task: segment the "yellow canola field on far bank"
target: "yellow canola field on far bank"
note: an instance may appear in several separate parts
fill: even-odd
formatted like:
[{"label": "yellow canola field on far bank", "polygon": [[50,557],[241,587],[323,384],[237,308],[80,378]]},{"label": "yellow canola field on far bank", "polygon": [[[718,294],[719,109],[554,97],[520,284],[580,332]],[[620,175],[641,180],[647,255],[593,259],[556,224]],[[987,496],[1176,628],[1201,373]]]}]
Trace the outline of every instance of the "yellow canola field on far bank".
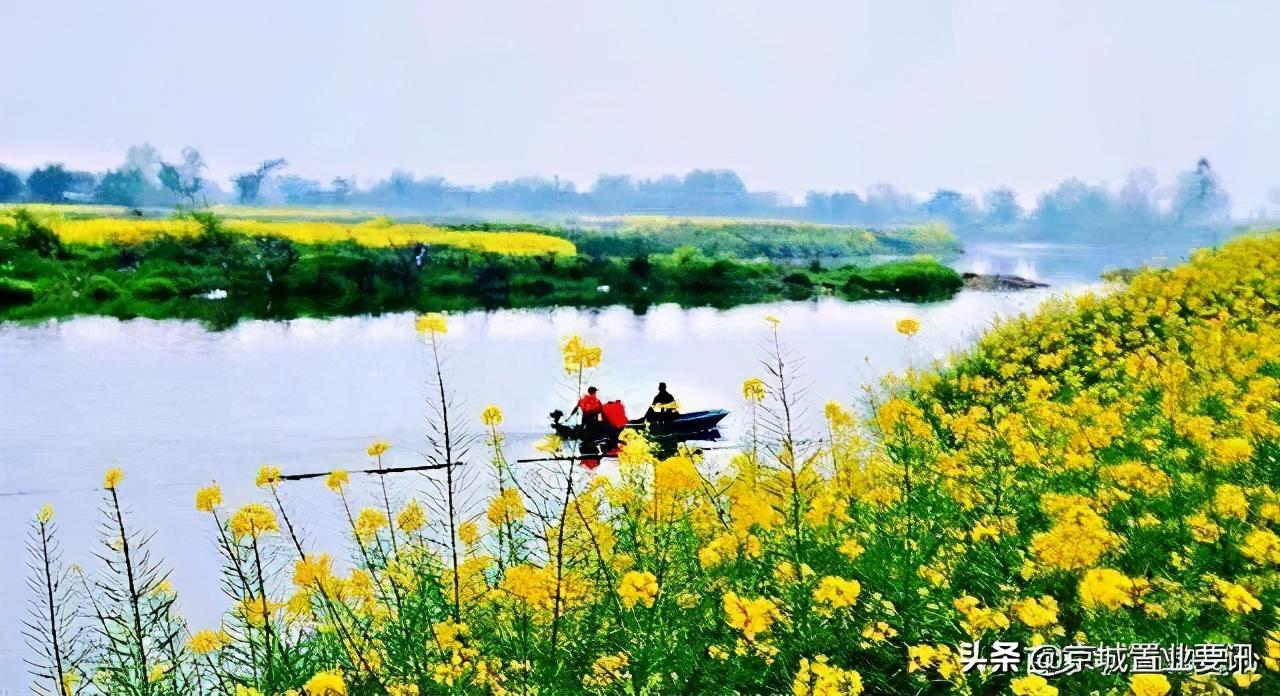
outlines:
[{"label": "yellow canola field on far bank", "polygon": [[[352,241],[366,247],[392,247],[419,243],[468,249],[476,251],[511,255],[576,254],[576,245],[565,239],[533,231],[482,231],[454,230],[423,224],[400,224],[383,217],[358,223],[302,220],[274,221],[239,219],[224,219],[222,225],[229,231],[246,235],[280,237],[302,244],[319,244]],[[194,220],[178,218],[152,219],[116,217],[68,218],[37,207],[30,211],[43,219],[63,242],[79,244],[139,244],[162,234],[180,238],[196,236],[201,233],[201,226]],[[0,217],[11,217],[10,210],[0,211]]]}]

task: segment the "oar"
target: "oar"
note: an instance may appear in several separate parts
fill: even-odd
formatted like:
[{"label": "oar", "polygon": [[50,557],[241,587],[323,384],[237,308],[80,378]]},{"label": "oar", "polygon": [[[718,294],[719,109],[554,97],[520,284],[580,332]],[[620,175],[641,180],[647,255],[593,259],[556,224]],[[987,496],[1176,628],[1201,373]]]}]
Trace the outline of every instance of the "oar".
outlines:
[{"label": "oar", "polygon": [[[443,469],[448,466],[444,464],[431,464],[427,465],[376,468],[347,471],[350,473],[360,473],[381,475],[395,473]],[[333,471],[325,472],[281,475],[280,479],[293,481],[329,476]],[[455,466],[462,465],[459,461]]]}]

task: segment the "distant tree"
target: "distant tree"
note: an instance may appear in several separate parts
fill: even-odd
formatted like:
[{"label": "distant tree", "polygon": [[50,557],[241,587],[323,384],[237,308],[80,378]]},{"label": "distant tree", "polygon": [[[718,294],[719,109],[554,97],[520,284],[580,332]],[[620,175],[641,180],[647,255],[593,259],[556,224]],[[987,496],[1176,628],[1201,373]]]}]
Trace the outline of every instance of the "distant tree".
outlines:
[{"label": "distant tree", "polygon": [[637,188],[629,175],[599,175],[593,185],[589,195],[594,207],[605,212],[622,212],[636,207]]},{"label": "distant tree", "polygon": [[269,176],[271,172],[287,165],[287,161],[282,158],[264,160],[253,171],[240,174],[231,178],[236,189],[239,202],[243,204],[252,204],[258,201],[263,181]]},{"label": "distant tree", "polygon": [[54,203],[63,202],[75,183],[75,178],[72,172],[67,171],[61,163],[46,166],[32,171],[27,180],[27,188],[33,201]]},{"label": "distant tree", "polygon": [[142,173],[137,169],[121,169],[107,172],[98,183],[94,198],[100,203],[132,207],[138,206],[146,189],[146,183]]},{"label": "distant tree", "polygon": [[[271,181],[271,188],[278,192],[288,204],[313,205],[325,202],[330,197],[320,181],[295,175],[285,175]],[[265,197],[265,193],[259,197]]]},{"label": "distant tree", "polygon": [[1083,232],[1091,231],[1100,223],[1109,221],[1111,213],[1111,199],[1106,189],[1101,186],[1091,186],[1078,179],[1073,178],[1062,182],[1058,187],[1041,195],[1033,216],[1040,227]]},{"label": "distant tree", "polygon": [[915,207],[915,201],[911,194],[899,191],[890,184],[881,183],[870,186],[867,191],[865,207],[867,222],[880,223],[898,221],[916,216]]},{"label": "distant tree", "polygon": [[0,202],[9,202],[19,200],[24,192],[25,186],[21,178],[15,173],[0,166]]},{"label": "distant tree", "polygon": [[1197,163],[1195,170],[1180,174],[1172,206],[1171,213],[1176,222],[1184,224],[1225,221],[1230,216],[1230,199],[1207,159],[1201,158]]},{"label": "distant tree", "polygon": [[976,216],[976,207],[972,200],[957,191],[946,189],[939,189],[923,204],[922,208],[926,215],[942,219],[958,225],[969,224]]},{"label": "distant tree", "polygon": [[331,181],[331,186],[335,203],[342,203],[349,200],[354,190],[354,186],[350,180],[344,177],[336,177]]},{"label": "distant tree", "polygon": [[1017,222],[1023,217],[1023,211],[1018,202],[1016,192],[1007,187],[999,187],[985,193],[983,199],[983,215],[985,223],[991,225],[1009,225]]},{"label": "distant tree", "polygon": [[186,199],[194,205],[196,195],[201,189],[204,183],[201,173],[206,166],[200,153],[193,148],[187,147],[182,152],[183,161],[179,164],[161,163],[158,175],[161,185],[179,199]]},{"label": "distant tree", "polygon": [[1130,172],[1127,177],[1126,182],[1120,190],[1117,199],[1118,212],[1131,224],[1150,224],[1160,217],[1155,195],[1159,180],[1152,169],[1138,169]]},{"label": "distant tree", "polygon": [[682,207],[689,211],[708,212],[727,212],[742,211],[749,207],[750,200],[746,186],[735,172],[728,170],[706,170],[696,169],[686,174],[683,183],[683,196]]},{"label": "distant tree", "polygon": [[829,194],[811,191],[806,194],[805,208],[809,217],[819,221],[847,223],[861,221],[865,213],[865,205],[861,197],[855,192],[840,192]]},{"label": "distant tree", "polygon": [[127,150],[124,171],[137,170],[147,184],[152,185],[158,183],[158,175],[161,164],[160,154],[156,148],[148,143],[130,146]]}]

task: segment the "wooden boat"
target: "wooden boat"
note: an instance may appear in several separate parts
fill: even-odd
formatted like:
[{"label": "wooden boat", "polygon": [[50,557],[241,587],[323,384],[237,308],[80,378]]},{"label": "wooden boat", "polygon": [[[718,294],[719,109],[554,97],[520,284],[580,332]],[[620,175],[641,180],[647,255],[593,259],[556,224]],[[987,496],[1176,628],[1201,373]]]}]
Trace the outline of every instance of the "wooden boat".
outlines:
[{"label": "wooden boat", "polygon": [[[714,409],[677,414],[670,418],[647,420],[643,418],[629,421],[626,427],[642,431],[663,449],[673,449],[679,443],[691,441],[714,441],[721,438],[717,426],[728,414],[728,410]],[[565,440],[579,441],[581,453],[587,455],[615,456],[620,430],[603,423],[596,427],[596,432],[588,432],[583,424],[562,424],[563,413],[558,410],[551,413],[552,427],[555,433]]]}]

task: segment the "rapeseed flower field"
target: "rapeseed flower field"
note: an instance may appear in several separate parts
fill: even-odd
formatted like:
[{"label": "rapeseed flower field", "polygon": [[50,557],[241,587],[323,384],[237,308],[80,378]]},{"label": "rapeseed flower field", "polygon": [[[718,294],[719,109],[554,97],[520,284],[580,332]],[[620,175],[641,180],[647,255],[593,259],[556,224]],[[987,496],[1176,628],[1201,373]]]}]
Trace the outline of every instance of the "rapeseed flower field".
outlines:
[{"label": "rapeseed flower field", "polygon": [[[368,247],[400,247],[418,243],[459,248],[475,251],[519,256],[552,254],[572,256],[577,250],[572,242],[552,235],[529,231],[473,231],[448,229],[424,224],[396,223],[386,216],[352,223],[303,219],[274,221],[231,217],[225,220],[223,226],[228,232],[259,237],[277,237],[301,244],[321,244],[352,242]],[[204,230],[198,220],[186,217],[153,219],[101,215],[108,206],[75,206],[73,215],[63,214],[61,206],[28,206],[28,211],[42,219],[63,243],[99,245],[110,243],[126,245],[139,244],[162,235],[183,239],[199,236]],[[13,214],[10,210],[0,210],[0,218]]]},{"label": "rapeseed flower field", "polygon": [[[598,693],[989,694],[1267,694],[1280,690],[1280,301],[1280,235],[1242,238],[1171,270],[1144,270],[1124,289],[1051,302],[1036,314],[999,324],[970,350],[940,365],[909,370],[844,403],[809,404],[779,321],[761,326],[768,348],[760,375],[742,375],[746,440],[730,459],[713,461],[692,450],[663,451],[642,432],[624,431],[616,476],[593,476],[572,460],[573,443],[550,437],[540,443],[546,462],[524,465],[508,460],[500,404],[469,414],[454,409],[437,351],[448,338],[448,317],[432,314],[421,319],[435,413],[427,465],[440,493],[395,501],[384,484],[369,500],[357,500],[347,471],[327,474],[333,505],[349,521],[354,558],[350,571],[338,571],[332,552],[309,548],[280,490],[295,483],[272,466],[258,473],[258,500],[227,502],[216,484],[191,492],[223,560],[230,608],[215,626],[190,626],[173,610],[174,590],[120,510],[129,489],[127,471],[111,470],[104,481],[106,568],[88,582],[80,569],[45,563],[56,526],[55,511],[42,508],[32,521],[34,588],[51,588],[35,605],[61,642],[43,632],[45,689],[54,694],[521,694]],[[1248,643],[1259,658],[1258,672],[1226,669],[1214,674],[1079,671],[1053,676],[964,669],[962,645],[1000,640],[1023,645]],[[578,388],[607,355],[578,336],[564,340],[564,381]],[[457,502],[485,461],[463,453],[468,430],[484,444],[492,481],[488,503],[472,514]],[[367,468],[378,471],[390,443],[374,443]],[[906,346],[922,327],[906,320],[897,327]],[[798,416],[807,406],[822,413],[820,428]]]}]

